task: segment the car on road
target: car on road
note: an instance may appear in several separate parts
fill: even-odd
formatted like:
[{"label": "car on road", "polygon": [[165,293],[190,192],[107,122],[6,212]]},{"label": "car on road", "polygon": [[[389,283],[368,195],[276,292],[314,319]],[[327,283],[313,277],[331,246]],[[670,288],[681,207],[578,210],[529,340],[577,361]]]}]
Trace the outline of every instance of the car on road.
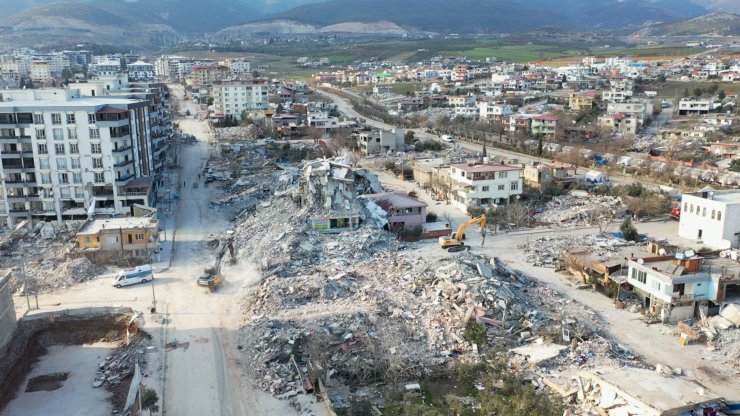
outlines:
[{"label": "car on road", "polygon": [[451,143],[455,141],[454,140],[451,135],[445,135],[441,136],[441,138],[443,141]]},{"label": "car on road", "polygon": [[116,275],[112,281],[112,285],[117,288],[122,288],[120,287],[141,283],[145,283],[153,279],[152,269],[150,265],[142,265],[131,270],[123,271]]}]

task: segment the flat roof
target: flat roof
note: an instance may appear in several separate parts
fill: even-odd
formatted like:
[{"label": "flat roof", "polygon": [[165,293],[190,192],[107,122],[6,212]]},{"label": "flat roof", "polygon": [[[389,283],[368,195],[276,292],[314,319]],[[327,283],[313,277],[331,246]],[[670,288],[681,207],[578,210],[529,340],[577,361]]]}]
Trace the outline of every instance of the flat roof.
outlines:
[{"label": "flat roof", "polygon": [[147,101],[136,99],[120,98],[105,96],[107,97],[86,97],[60,101],[50,100],[38,100],[10,101],[0,102],[0,110],[22,111],[27,107],[29,110],[41,108],[56,109],[64,109],[77,108],[84,109],[105,106],[127,106],[137,104],[142,104],[147,105]]},{"label": "flat roof", "polygon": [[367,194],[360,196],[375,201],[389,201],[392,207],[392,208],[401,209],[407,208],[422,207],[429,206],[426,203],[417,199],[399,192],[385,192],[387,193]]},{"label": "flat roof", "polygon": [[474,165],[464,164],[454,164],[450,166],[467,172],[479,173],[484,172],[511,171],[520,170],[521,168],[517,166],[498,164],[478,164]]},{"label": "flat roof", "polygon": [[[715,190],[710,187],[707,187],[697,192],[687,193],[683,195],[685,195],[730,204],[740,203],[740,190]],[[707,192],[707,197],[703,198],[702,195]]]},{"label": "flat roof", "polygon": [[685,378],[677,377],[666,377],[652,370],[637,368],[608,368],[598,370],[598,374],[587,371],[579,372],[579,376],[595,381],[602,386],[602,391],[605,384],[612,387],[620,395],[626,395],[634,399],[647,411],[652,409],[663,415],[676,415],[683,411],[689,410],[701,404],[718,402],[722,397],[705,388],[699,389],[697,385]]},{"label": "flat roof", "polygon": [[157,224],[157,220],[149,217],[117,217],[119,218],[99,219],[93,220],[87,223],[78,231],[77,235],[97,234],[100,230],[107,229],[117,229],[146,228],[151,227]]}]

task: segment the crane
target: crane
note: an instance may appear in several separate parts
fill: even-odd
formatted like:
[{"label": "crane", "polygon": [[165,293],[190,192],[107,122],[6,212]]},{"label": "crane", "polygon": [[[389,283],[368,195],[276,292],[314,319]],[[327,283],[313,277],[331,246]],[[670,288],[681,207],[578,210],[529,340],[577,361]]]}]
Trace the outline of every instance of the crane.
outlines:
[{"label": "crane", "polygon": [[473,225],[480,225],[481,229],[484,230],[487,224],[487,218],[485,214],[482,214],[481,216],[471,219],[460,225],[455,233],[449,236],[445,237],[439,237],[439,243],[442,248],[447,249],[458,246],[464,246],[464,242],[462,240],[464,236],[464,231],[469,227]]}]

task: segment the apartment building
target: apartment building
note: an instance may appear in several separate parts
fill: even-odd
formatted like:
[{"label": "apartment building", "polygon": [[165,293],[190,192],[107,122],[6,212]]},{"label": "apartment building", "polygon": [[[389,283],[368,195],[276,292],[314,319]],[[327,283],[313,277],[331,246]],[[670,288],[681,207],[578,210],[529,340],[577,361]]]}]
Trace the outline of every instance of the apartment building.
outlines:
[{"label": "apartment building", "polygon": [[404,130],[399,128],[389,130],[383,130],[381,129],[369,132],[362,133],[359,137],[359,144],[362,151],[365,155],[383,153],[390,151],[396,152],[404,150]]},{"label": "apartment building", "polygon": [[153,64],[147,63],[142,61],[138,61],[128,65],[127,69],[129,80],[134,81],[150,81],[154,80],[155,76],[155,69]]},{"label": "apartment building", "polygon": [[572,93],[569,98],[569,109],[576,111],[588,110],[592,108],[594,100],[596,93],[592,91],[590,92],[582,92]]},{"label": "apartment building", "polygon": [[215,114],[236,116],[240,116],[245,112],[260,109],[264,109],[268,107],[268,92],[269,88],[265,81],[256,79],[250,80],[217,81],[213,83],[213,90],[214,108]]},{"label": "apartment building", "polygon": [[687,115],[706,114],[718,107],[718,105],[710,98],[700,98],[693,97],[689,98],[682,98],[679,102],[679,115]]},{"label": "apartment building", "polygon": [[452,164],[450,168],[452,204],[465,213],[471,207],[483,207],[497,204],[507,204],[523,192],[522,174],[522,167],[513,165],[495,164]]},{"label": "apartment building", "polygon": [[228,67],[217,65],[199,65],[191,67],[190,80],[193,88],[198,88],[207,87],[215,82],[230,78],[230,71]]},{"label": "apartment building", "polygon": [[30,65],[30,77],[33,82],[47,82],[51,81],[52,77],[51,72],[51,67],[48,62],[40,61],[33,61]]},{"label": "apartment building", "polygon": [[148,217],[118,217],[120,218],[96,219],[86,221],[76,235],[77,244],[80,252],[92,261],[98,264],[106,264],[114,261],[133,260],[140,262],[146,262],[151,254],[159,250],[159,223],[156,218]]},{"label": "apartment building", "polygon": [[556,116],[551,114],[543,114],[532,117],[531,128],[532,130],[532,134],[536,135],[540,134],[549,137],[553,137],[556,133],[558,124],[560,119]]},{"label": "apartment building", "polygon": [[481,120],[485,120],[496,123],[502,123],[504,118],[513,114],[512,106],[503,102],[495,102],[483,101],[478,103],[479,115]]},{"label": "apartment building", "polygon": [[639,119],[632,114],[618,113],[611,115],[603,115],[598,117],[597,122],[597,126],[602,129],[612,131],[614,130],[622,134],[633,135],[637,133],[639,123]]},{"label": "apartment building", "polygon": [[639,125],[641,126],[650,113],[652,106],[645,102],[634,100],[629,100],[622,102],[609,102],[607,106],[607,115],[613,115],[620,113],[632,115],[637,118]]},{"label": "apartment building", "polygon": [[716,249],[738,248],[740,244],[740,191],[735,190],[719,191],[707,187],[697,192],[682,194],[682,208],[678,233],[680,237],[701,241],[703,245]]},{"label": "apartment building", "polygon": [[97,58],[95,63],[90,66],[90,72],[98,76],[116,76],[122,73],[121,61],[118,58],[104,57]]},{"label": "apartment building", "polygon": [[3,100],[0,104],[0,176],[2,180],[2,194],[0,198],[0,217],[9,227],[24,219],[61,222],[66,219],[86,218],[88,213],[107,214],[128,214],[134,204],[153,205],[156,195],[156,188],[149,102],[139,99],[108,97],[81,97],[79,90],[67,89],[2,91]]}]

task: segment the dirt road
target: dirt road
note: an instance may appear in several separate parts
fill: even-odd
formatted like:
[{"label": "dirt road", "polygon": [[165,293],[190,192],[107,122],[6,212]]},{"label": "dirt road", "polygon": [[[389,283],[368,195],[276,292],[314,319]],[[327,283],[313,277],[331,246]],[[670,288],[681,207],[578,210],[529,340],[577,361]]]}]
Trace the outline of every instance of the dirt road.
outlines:
[{"label": "dirt road", "polygon": [[[178,347],[168,352],[167,384],[165,390],[165,414],[182,415],[251,415],[294,414],[287,402],[279,401],[264,393],[253,389],[240,373],[240,365],[234,357],[237,346],[233,344],[234,333],[238,330],[239,320],[236,304],[244,289],[259,282],[259,273],[249,264],[229,265],[225,257],[223,271],[227,281],[213,294],[195,284],[204,268],[215,262],[215,253],[203,244],[214,236],[222,234],[229,226],[228,221],[209,209],[209,201],[219,197],[220,192],[206,186],[198,177],[207,162],[211,148],[211,134],[205,121],[190,117],[180,120],[180,130],[198,138],[196,145],[186,145],[179,150],[180,180],[180,202],[177,210],[175,248],[172,266],[166,274],[169,281],[167,288],[168,312],[171,319],[167,331],[169,341],[177,340]],[[181,97],[182,90],[175,87],[171,89],[175,97]],[[195,114],[192,101],[184,104]]]}]

